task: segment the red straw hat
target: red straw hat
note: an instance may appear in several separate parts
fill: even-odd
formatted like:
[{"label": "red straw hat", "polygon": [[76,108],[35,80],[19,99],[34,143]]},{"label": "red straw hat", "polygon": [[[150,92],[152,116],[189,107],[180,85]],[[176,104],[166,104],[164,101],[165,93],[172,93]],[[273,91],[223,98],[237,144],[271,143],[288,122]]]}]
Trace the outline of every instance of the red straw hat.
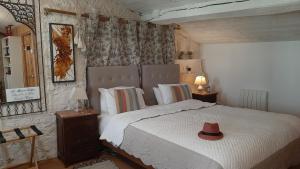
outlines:
[{"label": "red straw hat", "polygon": [[217,123],[211,123],[205,122],[204,126],[203,127],[202,131],[199,132],[198,135],[201,139],[210,140],[218,140],[223,138],[223,134],[220,130],[219,128],[219,124]]}]

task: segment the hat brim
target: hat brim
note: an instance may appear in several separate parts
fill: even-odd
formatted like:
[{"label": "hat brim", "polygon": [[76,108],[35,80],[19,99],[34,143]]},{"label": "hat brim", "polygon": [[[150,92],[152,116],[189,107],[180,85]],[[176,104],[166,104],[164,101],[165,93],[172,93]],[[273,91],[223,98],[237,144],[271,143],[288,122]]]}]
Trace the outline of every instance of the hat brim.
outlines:
[{"label": "hat brim", "polygon": [[213,136],[209,135],[205,135],[201,130],[198,134],[199,138],[206,140],[214,141],[215,140],[219,140],[223,138],[224,136],[222,132],[220,132],[216,135]]}]

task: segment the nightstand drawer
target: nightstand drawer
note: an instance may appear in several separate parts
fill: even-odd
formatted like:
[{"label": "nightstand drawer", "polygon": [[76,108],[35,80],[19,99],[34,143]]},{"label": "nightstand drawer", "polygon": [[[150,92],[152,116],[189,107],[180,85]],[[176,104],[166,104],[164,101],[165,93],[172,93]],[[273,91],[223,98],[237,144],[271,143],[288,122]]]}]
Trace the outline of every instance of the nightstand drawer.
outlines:
[{"label": "nightstand drawer", "polygon": [[76,149],[76,147],[82,147],[80,146],[87,147],[85,146],[93,145],[93,146],[97,144],[98,139],[96,139],[97,137],[97,135],[92,136],[94,137],[83,137],[75,139],[72,141],[71,141],[69,145],[66,145],[71,148],[69,149]]},{"label": "nightstand drawer", "polygon": [[74,143],[71,147],[70,145],[70,154],[85,154],[91,152],[96,152],[97,150],[97,142],[92,143],[90,142],[82,142],[82,144],[77,144],[79,145],[74,146]]},{"label": "nightstand drawer", "polygon": [[69,144],[67,149],[69,150],[67,154],[68,163],[71,164],[85,160],[92,158],[96,156],[98,152],[97,153],[97,148],[98,144],[97,140],[92,141],[87,139],[83,139],[79,140],[76,140],[76,144],[75,142],[70,145]]},{"label": "nightstand drawer", "polygon": [[64,123],[65,125],[64,129],[65,135],[65,137],[71,142],[75,142],[73,141],[79,140],[83,138],[94,138],[98,136],[98,122],[97,118],[90,116],[91,117],[86,117],[70,119],[66,119]]}]

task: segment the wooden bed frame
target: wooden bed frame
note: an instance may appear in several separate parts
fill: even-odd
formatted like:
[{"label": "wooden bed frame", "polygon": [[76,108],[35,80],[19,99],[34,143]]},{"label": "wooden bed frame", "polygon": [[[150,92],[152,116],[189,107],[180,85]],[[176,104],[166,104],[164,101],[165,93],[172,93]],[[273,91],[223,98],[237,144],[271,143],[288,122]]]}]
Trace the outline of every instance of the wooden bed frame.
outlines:
[{"label": "wooden bed frame", "polygon": [[151,166],[148,166],[144,164],[141,160],[133,156],[128,154],[128,153],[121,149],[116,147],[109,143],[105,141],[101,140],[100,139],[100,144],[105,147],[111,150],[117,154],[123,157],[132,162],[140,167],[144,168],[145,169],[155,169]]}]

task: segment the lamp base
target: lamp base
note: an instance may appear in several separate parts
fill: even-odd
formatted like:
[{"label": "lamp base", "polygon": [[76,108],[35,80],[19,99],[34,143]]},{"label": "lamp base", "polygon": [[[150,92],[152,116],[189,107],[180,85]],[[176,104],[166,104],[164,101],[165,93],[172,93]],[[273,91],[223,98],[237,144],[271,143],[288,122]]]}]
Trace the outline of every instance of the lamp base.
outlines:
[{"label": "lamp base", "polygon": [[204,95],[210,93],[205,90],[198,90],[197,93],[202,94]]},{"label": "lamp base", "polygon": [[207,94],[208,92],[207,87],[205,87],[201,85],[199,85],[197,89],[199,93],[203,94]]},{"label": "lamp base", "polygon": [[85,112],[84,109],[85,111],[88,107],[86,103],[86,100],[77,100],[77,102],[75,106],[74,111],[79,112]]},{"label": "lamp base", "polygon": [[204,90],[204,87],[201,85],[199,85],[197,89],[198,89],[198,91]]}]

